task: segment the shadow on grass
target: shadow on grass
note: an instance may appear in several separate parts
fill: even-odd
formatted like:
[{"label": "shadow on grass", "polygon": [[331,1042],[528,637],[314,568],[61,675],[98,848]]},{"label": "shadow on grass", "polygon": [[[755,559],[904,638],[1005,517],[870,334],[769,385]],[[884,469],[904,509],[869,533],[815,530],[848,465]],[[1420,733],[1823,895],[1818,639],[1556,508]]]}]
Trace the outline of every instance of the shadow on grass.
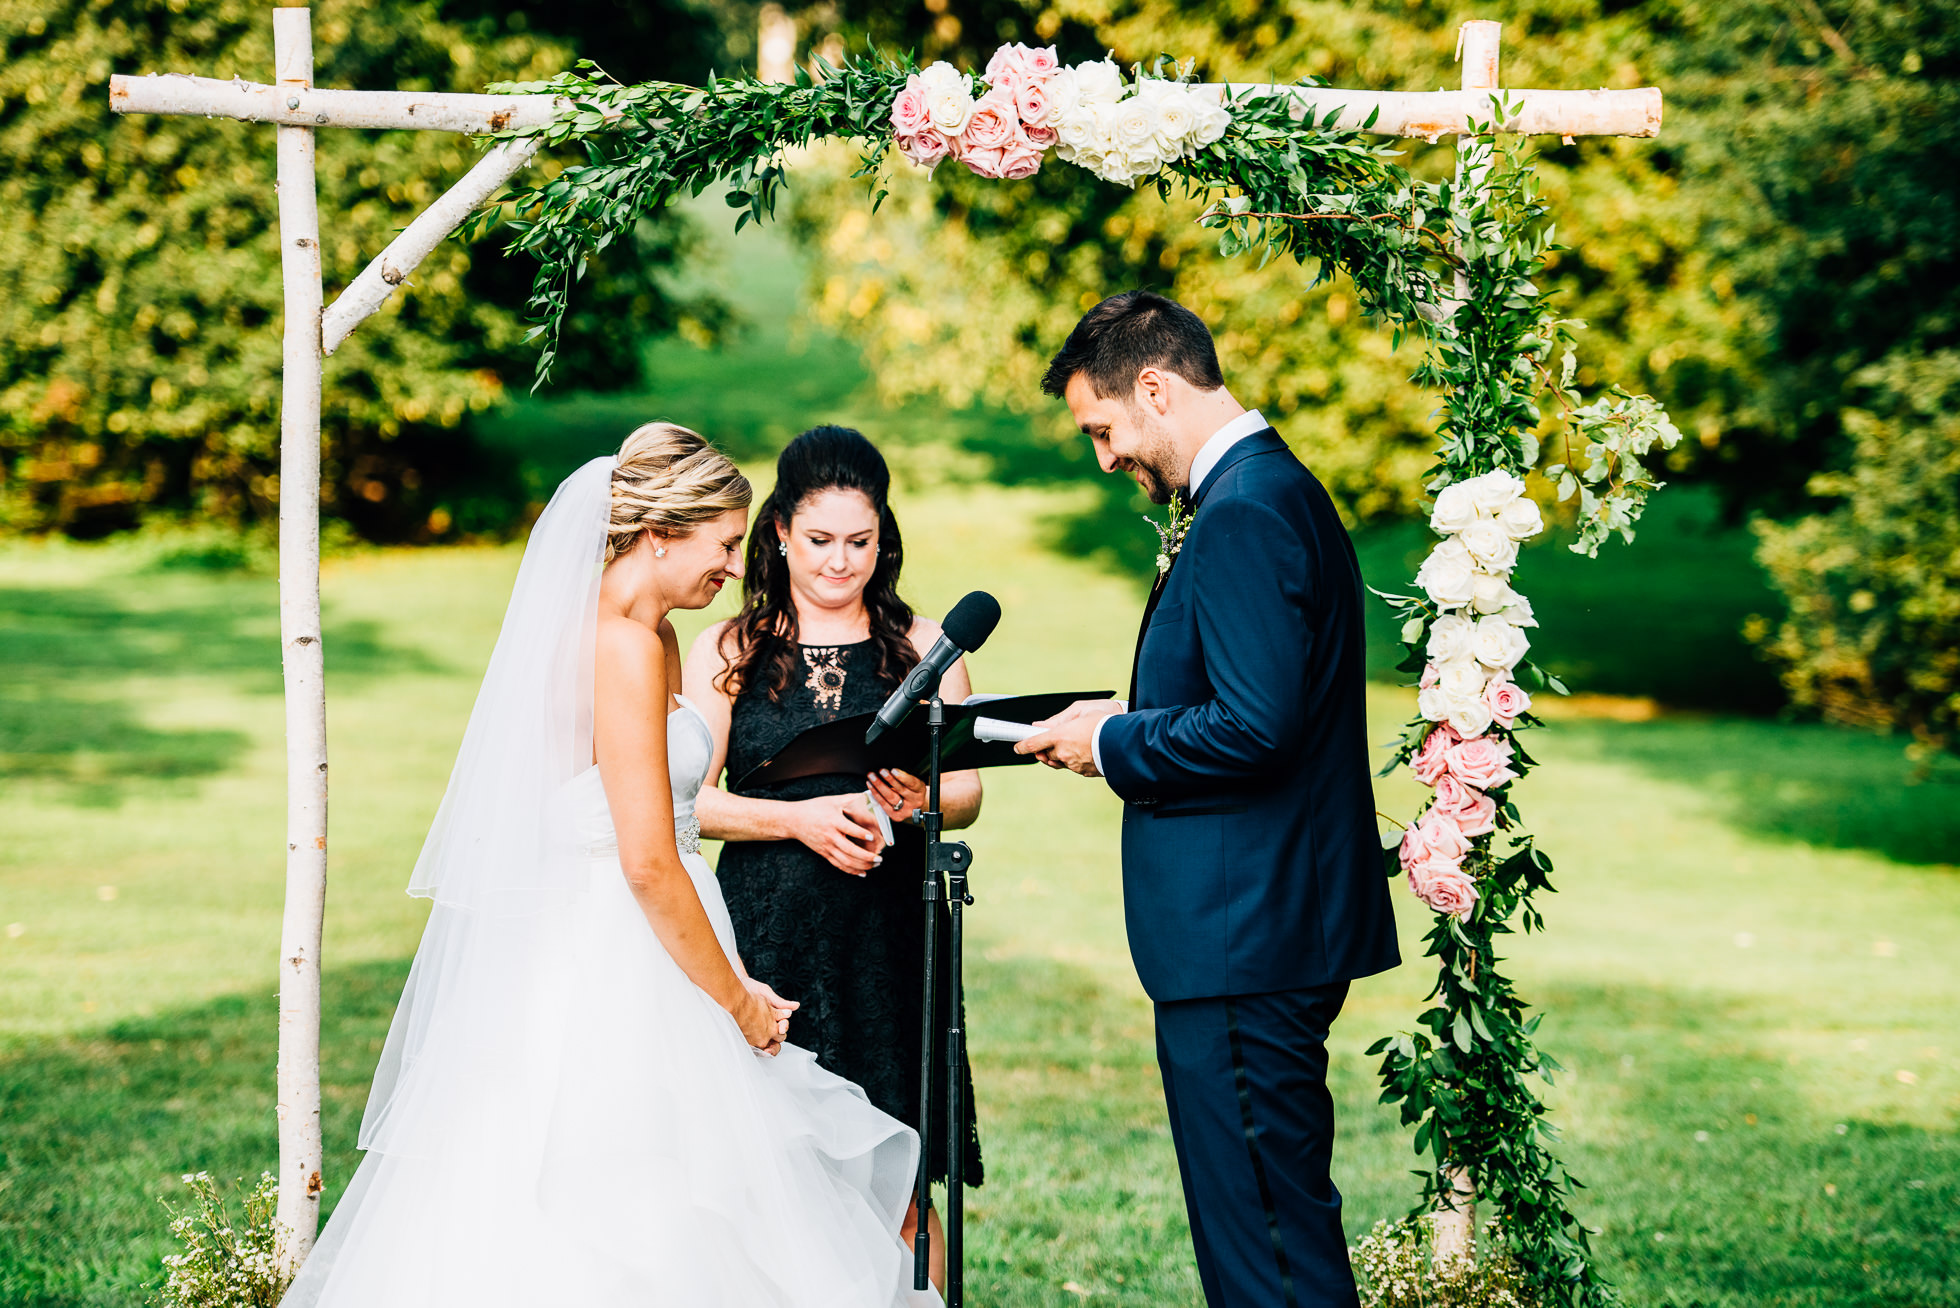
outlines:
[{"label": "shadow on grass", "polygon": [[[158,688],[128,683],[218,678],[256,694],[279,694],[281,684],[276,590],[268,580],[226,576],[161,576],[153,574],[61,588],[0,587],[0,780],[41,780],[54,783],[71,802],[112,806],[136,783],[209,777],[230,767],[251,743],[244,732],[226,729],[153,727],[143,720]],[[430,670],[434,665],[423,652],[389,646],[375,623],[328,621],[325,633],[332,676],[358,678],[389,672]]]},{"label": "shadow on grass", "polygon": [[1951,865],[1960,858],[1960,765],[1945,761],[1923,780],[1904,756],[1901,739],[1830,726],[1741,719],[1667,719],[1627,724],[1558,722],[1560,745],[1573,744],[1596,757],[1636,765],[1658,777],[1686,784],[1718,801],[1723,819],[1742,829],[1818,846],[1870,850],[1902,863]]},{"label": "shadow on grass", "polygon": [[[1633,1303],[1735,1308],[1938,1308],[1960,1304],[1949,1251],[1960,1241],[1960,1140],[1935,1130],[1817,1116],[1781,1062],[1762,1051],[1788,1013],[1750,1000],[1717,1004],[1683,990],[1560,986],[1539,996],[1550,1014],[1543,1039],[1569,1068],[1554,1117],[1586,1124],[1560,1150],[1583,1181],[1579,1212],[1606,1229],[1597,1242],[1605,1268]],[[969,1286],[990,1308],[1037,1308],[1064,1302],[1066,1281],[1126,1305],[1186,1305],[1198,1298],[1180,1193],[1155,1070],[1148,1004],[1106,991],[1088,970],[1047,959],[973,960],[969,1003],[989,1184],[969,1194]],[[118,1308],[141,1299],[169,1245],[159,1199],[177,1194],[180,1173],[204,1169],[228,1182],[272,1166],[276,1151],[272,1098],[276,1003],[269,995],[227,998],[80,1039],[15,1042],[0,1058],[0,1303],[21,1308]],[[352,1147],[373,1066],[408,967],[397,960],[328,973],[322,1049],[329,1204],[342,1192],[357,1159]],[[1353,1235],[1414,1197],[1408,1139],[1376,1099],[1369,1060],[1343,1056],[1334,1063]]]},{"label": "shadow on grass", "polygon": [[1708,1308],[1924,1308],[1960,1304],[1953,1250],[1960,1247],[1960,1135],[1899,1124],[1832,1117],[1795,1084],[1790,1065],[1769,1050],[1772,1033],[1788,1029],[1788,1010],[1752,1000],[1713,1003],[1680,989],[1558,987],[1540,996],[1549,1015],[1540,1040],[1568,1067],[1559,1100],[1578,1107],[1590,1128],[1555,1147],[1586,1186],[1577,1205],[1583,1220],[1605,1228],[1594,1242],[1606,1274],[1632,1303]]},{"label": "shadow on grass", "polygon": [[[277,1154],[273,1083],[276,1048],[276,1000],[270,995],[230,997],[160,1017],[117,1024],[94,1038],[18,1041],[0,1054],[0,1302],[15,1308],[119,1308],[145,1301],[170,1245],[167,1216],[157,1201],[179,1197],[182,1173],[208,1170],[225,1186],[274,1167]],[[408,968],[405,960],[328,972],[323,1000],[323,1127],[328,1145],[328,1203],[339,1197],[358,1158],[352,1147],[372,1070]]]}]

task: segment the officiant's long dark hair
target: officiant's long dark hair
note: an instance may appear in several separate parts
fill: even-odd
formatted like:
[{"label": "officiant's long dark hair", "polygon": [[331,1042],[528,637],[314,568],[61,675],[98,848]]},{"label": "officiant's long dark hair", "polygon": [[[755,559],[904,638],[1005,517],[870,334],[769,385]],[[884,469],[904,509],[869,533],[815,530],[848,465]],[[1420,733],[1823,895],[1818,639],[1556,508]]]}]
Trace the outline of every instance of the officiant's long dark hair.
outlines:
[{"label": "officiant's long dark hair", "polygon": [[777,702],[794,675],[799,632],[787,561],[778,547],[798,506],[829,489],[861,492],[876,510],[879,522],[879,556],[863,594],[878,678],[895,684],[920,658],[909,638],[914,614],[897,592],[904,551],[899,527],[888,503],[890,475],[886,461],[871,442],[855,429],[826,424],[806,431],[791,441],[778,458],[776,484],[760,507],[747,545],[742,607],[721,638],[730,656],[719,686],[732,696],[753,685]]}]

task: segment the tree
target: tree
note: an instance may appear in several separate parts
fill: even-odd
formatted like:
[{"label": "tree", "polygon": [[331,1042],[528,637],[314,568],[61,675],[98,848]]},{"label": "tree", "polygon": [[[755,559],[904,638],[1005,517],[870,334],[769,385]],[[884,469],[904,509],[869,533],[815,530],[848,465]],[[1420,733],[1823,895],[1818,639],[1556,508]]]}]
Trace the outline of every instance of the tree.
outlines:
[{"label": "tree", "polygon": [[[111,117],[106,99],[109,72],[170,68],[266,81],[272,60],[265,4],[235,0],[0,0],[0,202],[14,219],[0,230],[0,528],[103,535],[160,508],[237,522],[264,517],[275,503],[280,291],[269,135],[231,123]],[[529,270],[488,244],[448,246],[329,362],[324,438],[327,509],[372,538],[427,539],[503,526],[523,508],[523,490],[469,438],[465,422],[527,379],[532,358],[520,314]],[[411,0],[321,0],[314,21],[322,84],[477,91],[491,79],[549,75],[570,64],[573,50],[498,17],[487,3],[449,18]],[[473,143],[438,133],[324,133],[318,162],[329,297],[474,159]],[[686,248],[686,229],[670,220],[643,226],[638,249],[597,277],[568,336],[563,378],[589,387],[637,380],[640,336],[714,309],[671,296],[660,278]]]},{"label": "tree", "polygon": [[1710,295],[1734,306],[1731,345],[1721,368],[1684,361],[1664,369],[1663,388],[1674,402],[1716,400],[1728,414],[1712,470],[1733,503],[1780,513],[1805,510],[1805,487],[1817,472],[1845,468],[1864,438],[1847,432],[1842,415],[1875,375],[1864,370],[1892,358],[1884,377],[1903,377],[1904,360],[1960,345],[1960,30],[1947,0],[1679,0],[1642,9],[1658,30],[1655,48],[1675,105],[1669,134],[1678,149],[1681,199],[1708,254]]},{"label": "tree", "polygon": [[1759,619],[1752,634],[1784,667],[1783,679],[1794,704],[1841,723],[1912,734],[1911,754],[1928,763],[1938,752],[1960,753],[1960,350],[1921,356],[1905,350],[1855,376],[1868,401],[1841,414],[1853,446],[1850,470],[1812,478],[1809,491],[1837,506],[1789,524],[1759,522],[1760,559],[1791,604],[1788,618],[1773,628]]}]

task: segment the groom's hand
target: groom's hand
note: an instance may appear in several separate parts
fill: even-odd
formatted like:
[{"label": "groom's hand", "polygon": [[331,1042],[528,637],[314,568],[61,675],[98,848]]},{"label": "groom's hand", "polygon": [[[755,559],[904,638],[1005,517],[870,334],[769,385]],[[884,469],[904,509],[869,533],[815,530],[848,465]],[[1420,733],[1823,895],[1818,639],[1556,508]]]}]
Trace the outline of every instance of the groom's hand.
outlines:
[{"label": "groom's hand", "polygon": [[1124,706],[1114,700],[1076,701],[1061,713],[1033,724],[1043,733],[1015,744],[1016,753],[1035,756],[1050,767],[1065,768],[1087,777],[1101,776],[1094,763],[1093,742],[1096,726],[1106,717],[1124,710]]}]

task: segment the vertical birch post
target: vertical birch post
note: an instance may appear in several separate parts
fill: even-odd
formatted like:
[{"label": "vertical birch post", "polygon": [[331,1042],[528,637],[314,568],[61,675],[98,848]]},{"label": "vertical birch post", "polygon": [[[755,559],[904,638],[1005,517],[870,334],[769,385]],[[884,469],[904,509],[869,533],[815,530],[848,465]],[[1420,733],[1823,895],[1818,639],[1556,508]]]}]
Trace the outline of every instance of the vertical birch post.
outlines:
[{"label": "vertical birch post", "polygon": [[[311,1250],[317,1231],[323,1160],[319,1063],[321,944],[326,883],[327,753],[319,568],[320,448],[323,290],[315,169],[315,133],[312,127],[279,125],[277,131],[277,191],[284,301],[279,497],[279,591],[287,750],[286,890],[281,936],[277,1081],[279,1159],[277,1221],[284,1227],[280,1258],[288,1271],[296,1270]],[[311,85],[314,69],[308,8],[279,8],[273,11],[276,89],[290,108]]]},{"label": "vertical birch post", "polygon": [[[1476,1191],[1470,1175],[1459,1167],[1445,1171],[1451,1186],[1450,1203],[1433,1213],[1433,1257],[1438,1264],[1453,1256],[1469,1256],[1473,1249]],[[1464,91],[1492,92],[1498,89],[1501,22],[1473,19],[1460,26],[1458,54],[1462,65],[1461,86]],[[1458,136],[1457,187],[1480,190],[1487,167],[1474,162],[1478,139],[1470,136]],[[1456,275],[1456,313],[1462,312],[1469,298],[1468,274],[1460,269]],[[1487,106],[1479,106],[1479,116],[1489,112]]]}]

